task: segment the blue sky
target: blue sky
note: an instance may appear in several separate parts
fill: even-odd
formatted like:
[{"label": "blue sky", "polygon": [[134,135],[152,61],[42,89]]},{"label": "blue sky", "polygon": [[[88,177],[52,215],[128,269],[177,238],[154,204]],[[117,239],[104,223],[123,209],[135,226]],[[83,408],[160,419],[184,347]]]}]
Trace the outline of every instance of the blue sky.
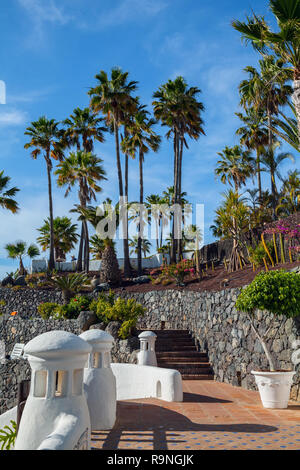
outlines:
[{"label": "blue sky", "polygon": [[[269,18],[267,0],[217,0],[211,3],[191,0],[11,0],[1,3],[0,11],[1,19],[0,80],[5,81],[7,89],[7,104],[0,106],[0,169],[12,178],[11,184],[21,189],[17,197],[21,210],[17,216],[1,210],[0,235],[0,276],[16,268],[16,263],[7,259],[4,244],[20,239],[34,243],[38,234],[37,229],[48,216],[47,179],[44,159],[32,160],[29,151],[23,149],[27,139],[24,132],[29,123],[43,115],[60,121],[69,116],[75,107],[86,107],[89,102],[87,90],[96,83],[94,77],[100,70],[108,71],[116,65],[129,72],[131,79],[139,82],[138,94],[143,102],[151,108],[153,92],[170,78],[182,75],[190,86],[197,86],[202,90],[201,99],[206,109],[203,115],[206,136],[195,142],[185,151],[183,173],[183,190],[187,192],[190,203],[205,204],[205,244],[214,241],[209,228],[226,186],[215,180],[214,173],[218,152],[224,148],[239,143],[235,133],[240,123],[234,112],[239,111],[238,85],[245,76],[242,69],[248,65],[256,66],[259,56],[249,47],[242,45],[240,35],[230,26],[233,18],[244,19],[252,10]],[[147,155],[145,166],[145,194],[160,193],[172,184],[172,145],[164,138],[160,153]],[[113,139],[108,135],[106,143],[95,146],[96,153],[103,159],[108,179],[103,185],[103,192],[99,196],[98,203],[107,197],[117,201],[118,187]],[[54,181],[54,216],[70,215],[69,211],[78,200],[75,190],[66,200],[63,189],[57,188]],[[130,200],[136,200],[138,196],[138,164],[133,160],[130,164]],[[287,162],[282,169],[284,173],[295,166]],[[269,177],[263,176],[265,187],[269,187]],[[165,130],[158,126],[157,130],[163,137]]]}]

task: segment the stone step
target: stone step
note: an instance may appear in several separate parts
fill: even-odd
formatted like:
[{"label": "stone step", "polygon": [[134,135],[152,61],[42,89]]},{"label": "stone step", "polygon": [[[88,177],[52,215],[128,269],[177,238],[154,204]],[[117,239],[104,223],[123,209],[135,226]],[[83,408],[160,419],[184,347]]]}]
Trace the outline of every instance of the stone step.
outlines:
[{"label": "stone step", "polygon": [[196,364],[194,363],[205,364],[209,364],[208,358],[206,357],[197,356],[199,355],[192,357],[186,355],[186,354],[179,356],[177,356],[173,357],[166,353],[164,356],[157,355],[157,361],[160,363],[191,363]]},{"label": "stone step", "polygon": [[214,375],[212,374],[182,374],[182,380],[214,380]]},{"label": "stone step", "polygon": [[[157,358],[162,358],[167,357],[174,358],[174,359],[183,357],[183,352],[181,351],[157,351]],[[187,358],[200,358],[207,359],[208,358],[207,354],[203,352],[193,351],[185,351],[184,353],[184,357]]]},{"label": "stone step", "polygon": [[197,351],[197,350],[196,346],[191,346],[181,345],[175,344],[171,346],[166,344],[167,345],[159,345],[155,348],[156,352],[161,352],[172,351],[170,352],[190,351],[192,352]]},{"label": "stone step", "polygon": [[160,367],[168,369],[173,369],[177,370],[182,373],[190,372],[197,373],[210,373],[211,369],[210,364],[194,363],[158,363],[158,367]]}]

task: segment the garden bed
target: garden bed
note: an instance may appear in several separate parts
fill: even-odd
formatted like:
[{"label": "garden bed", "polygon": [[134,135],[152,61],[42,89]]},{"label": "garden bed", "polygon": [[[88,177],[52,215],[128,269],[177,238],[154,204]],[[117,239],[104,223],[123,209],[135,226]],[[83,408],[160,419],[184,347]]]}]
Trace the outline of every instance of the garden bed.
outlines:
[{"label": "garden bed", "polygon": [[[145,292],[159,290],[181,290],[204,291],[219,291],[228,288],[232,288],[241,287],[250,283],[256,276],[259,272],[265,270],[263,267],[259,268],[254,272],[252,267],[250,266],[241,270],[229,273],[222,267],[216,267],[213,272],[210,268],[204,273],[204,277],[200,280],[192,278],[185,280],[185,287],[178,287],[173,283],[166,286],[160,284],[156,285],[151,283],[137,285],[129,281],[124,280],[122,287],[113,289],[116,292],[123,290],[130,292]],[[290,270],[300,265],[300,261],[291,263],[279,264],[269,270],[282,269]],[[145,270],[145,274],[149,274],[150,271]]]}]

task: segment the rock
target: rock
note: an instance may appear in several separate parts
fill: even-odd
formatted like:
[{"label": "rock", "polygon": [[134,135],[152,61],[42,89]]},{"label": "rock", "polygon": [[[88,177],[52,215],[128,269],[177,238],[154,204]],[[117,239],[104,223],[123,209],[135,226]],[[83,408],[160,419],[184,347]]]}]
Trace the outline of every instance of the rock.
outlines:
[{"label": "rock", "polygon": [[91,325],[89,329],[91,330],[94,329],[102,330],[104,331],[107,325],[108,324],[106,324],[102,322],[100,323],[98,323]]},{"label": "rock", "polygon": [[94,276],[92,280],[91,281],[91,286],[95,289],[98,285],[99,287],[100,281],[100,277]]},{"label": "rock", "polygon": [[25,287],[27,284],[25,278],[25,276],[20,276],[14,281],[14,285],[16,286],[20,286]]},{"label": "rock", "polygon": [[97,285],[94,290],[93,293],[97,293],[107,291],[110,289],[110,284],[108,283],[102,283],[98,285]]},{"label": "rock", "polygon": [[89,329],[91,325],[99,323],[98,322],[98,318],[94,312],[90,311],[85,311],[81,312],[77,319],[78,324],[80,328],[83,332],[88,330]]},{"label": "rock", "polygon": [[133,277],[132,282],[136,284],[141,284],[150,283],[151,280],[150,279],[148,276],[140,276],[138,277],[134,278]]},{"label": "rock", "polygon": [[1,284],[4,287],[8,285],[14,285],[14,281],[12,277],[10,276],[5,277],[2,281]]},{"label": "rock", "polygon": [[300,275],[300,266],[298,266],[294,268],[290,271],[292,272],[299,273]]},{"label": "rock", "polygon": [[119,339],[118,333],[120,328],[122,324],[122,323],[115,321],[113,321],[108,324],[105,330],[108,333],[115,339]]}]

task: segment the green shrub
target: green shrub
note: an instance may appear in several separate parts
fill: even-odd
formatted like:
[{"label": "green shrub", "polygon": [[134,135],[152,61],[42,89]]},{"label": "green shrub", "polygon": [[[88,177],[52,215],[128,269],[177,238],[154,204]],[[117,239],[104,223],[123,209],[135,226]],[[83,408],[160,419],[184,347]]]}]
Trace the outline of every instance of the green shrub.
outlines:
[{"label": "green shrub", "polygon": [[293,272],[287,272],[283,270],[273,270],[275,271],[262,272],[255,277],[251,284],[242,290],[236,302],[236,306],[237,310],[252,314],[257,310],[266,310],[276,315],[284,315],[287,317],[295,317],[300,315],[300,275]]},{"label": "green shrub", "polygon": [[144,315],[145,309],[133,299],[126,300],[119,298],[116,301],[114,293],[110,291],[108,295],[103,294],[96,300],[91,302],[90,309],[96,313],[100,321],[107,324],[112,321],[117,321],[123,324],[122,325],[119,331],[119,335],[122,339],[126,339],[130,335],[132,328],[136,325],[138,318]]},{"label": "green shrub", "polygon": [[[249,261],[256,266],[264,266],[264,257],[268,262],[269,260],[268,255],[266,252],[262,242],[261,242],[255,247],[248,247],[249,255]],[[274,247],[272,243],[267,241],[266,245],[273,259],[274,255]]]},{"label": "green shrub", "polygon": [[6,305],[6,302],[3,300],[1,300],[0,303],[0,316],[2,316],[4,312],[3,311],[3,307],[7,306]]},{"label": "green shrub", "polygon": [[6,425],[0,431],[0,436],[1,450],[11,450],[15,443],[17,432],[16,426],[16,422],[12,420],[9,422],[11,423],[11,427],[10,427]]},{"label": "green shrub", "polygon": [[47,302],[45,303],[41,303],[38,307],[38,312],[43,319],[46,320],[55,315],[55,313],[59,311],[61,307],[62,306],[56,303]]},{"label": "green shrub", "polygon": [[86,296],[82,295],[78,295],[76,296],[70,300],[69,305],[74,310],[74,314],[75,314],[79,315],[81,311],[86,311],[90,309],[91,299]]}]

